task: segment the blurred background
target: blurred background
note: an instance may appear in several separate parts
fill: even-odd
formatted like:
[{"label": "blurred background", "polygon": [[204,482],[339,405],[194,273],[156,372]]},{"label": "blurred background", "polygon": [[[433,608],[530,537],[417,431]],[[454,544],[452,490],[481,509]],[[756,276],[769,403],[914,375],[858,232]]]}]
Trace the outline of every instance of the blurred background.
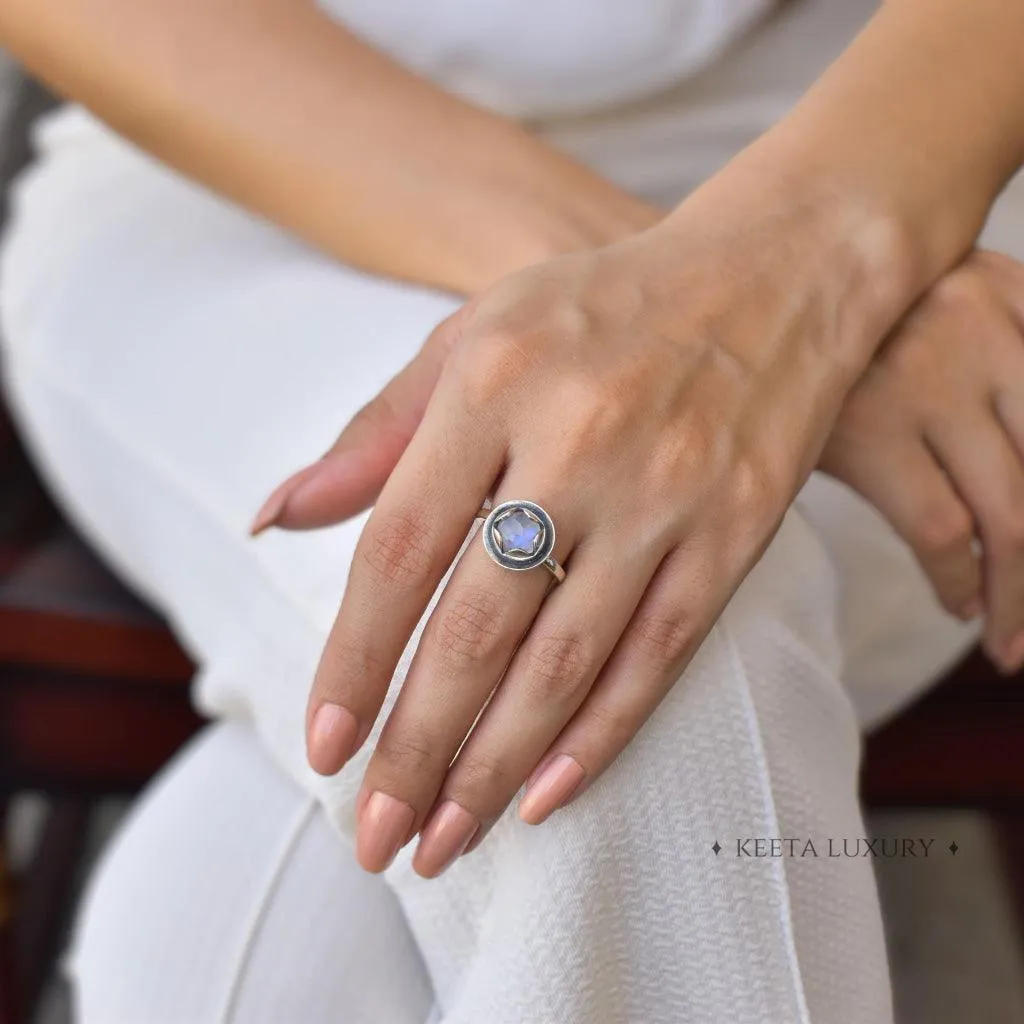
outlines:
[{"label": "blurred background", "polygon": [[[130,595],[62,521],[38,480],[0,404],[0,1024],[65,1024],[73,1018],[59,968],[73,909],[90,866],[137,791],[200,723],[188,708],[187,689],[191,666],[159,619]],[[974,656],[924,702],[868,744],[864,784],[872,834],[890,839],[934,839],[929,858],[876,859],[894,977],[899,1024],[1024,1023],[1024,685],[995,679],[980,658]],[[53,101],[0,54],[0,217],[9,183],[27,158],[31,124]]]}]

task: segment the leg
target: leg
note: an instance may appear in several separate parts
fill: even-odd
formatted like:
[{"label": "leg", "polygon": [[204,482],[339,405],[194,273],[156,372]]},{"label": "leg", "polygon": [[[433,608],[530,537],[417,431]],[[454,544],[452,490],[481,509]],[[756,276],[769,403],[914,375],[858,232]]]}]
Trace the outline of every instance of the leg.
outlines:
[{"label": "leg", "polygon": [[75,987],[78,1018],[85,1024],[278,1024],[282,1022],[364,1024],[424,1024],[431,1012],[432,997],[426,972],[394,898],[382,880],[362,873],[341,847],[318,805],[273,767],[246,724],[230,724],[210,727],[165,770],[130,816],[92,881],[67,965]]}]

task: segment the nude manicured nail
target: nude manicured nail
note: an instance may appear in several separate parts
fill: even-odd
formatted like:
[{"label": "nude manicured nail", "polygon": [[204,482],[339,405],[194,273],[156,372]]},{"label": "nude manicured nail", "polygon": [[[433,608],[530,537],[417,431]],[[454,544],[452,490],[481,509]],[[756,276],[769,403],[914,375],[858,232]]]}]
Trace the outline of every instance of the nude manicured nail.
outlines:
[{"label": "nude manicured nail", "polygon": [[562,754],[551,760],[529,784],[526,792],[519,805],[519,817],[529,824],[539,824],[571,797],[584,779],[586,774],[582,766],[569,755]]},{"label": "nude manicured nail", "polygon": [[317,710],[311,720],[308,737],[308,761],[313,770],[322,775],[332,775],[338,772],[355,752],[359,730],[358,722],[352,713],[342,706],[331,703],[324,703]]},{"label": "nude manicured nail", "polygon": [[283,482],[271,493],[257,513],[250,527],[250,535],[255,537],[278,522],[289,499],[295,491],[305,480],[314,475],[319,463],[315,463],[295,473],[289,477]]},{"label": "nude manicured nail", "polygon": [[381,791],[375,791],[367,802],[358,827],[356,851],[358,861],[366,871],[381,872],[389,866],[407,839],[415,818],[415,811],[411,806]]},{"label": "nude manicured nail", "polygon": [[442,804],[434,813],[423,830],[413,862],[414,869],[423,877],[434,878],[447,869],[465,850],[479,829],[479,823],[476,817],[456,802],[449,800]]}]

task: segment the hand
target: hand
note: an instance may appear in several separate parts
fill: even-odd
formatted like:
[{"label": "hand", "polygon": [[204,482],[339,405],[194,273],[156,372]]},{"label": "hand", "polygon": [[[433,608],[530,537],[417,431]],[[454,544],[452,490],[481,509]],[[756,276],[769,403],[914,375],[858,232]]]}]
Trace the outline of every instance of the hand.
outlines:
[{"label": "hand", "polygon": [[422,419],[381,490],[358,544],[343,601],[316,676],[309,706],[309,757],[316,771],[335,773],[367,738],[402,652],[485,499],[531,498],[551,512],[559,535],[554,554],[570,574],[553,592],[545,569],[519,574],[499,569],[476,542],[465,551],[428,622],[404,685],[370,760],[360,797],[357,854],[365,869],[383,870],[406,840],[423,830],[413,866],[429,878],[483,836],[529,776],[520,816],[536,824],[594,779],[620,752],[672,684],[772,535],[797,488],[814,465],[845,394],[864,366],[849,361],[850,334],[883,334],[890,322],[870,307],[876,273],[835,211],[761,200],[727,218],[720,203],[696,203],[655,229],[599,251],[569,255],[511,276],[443,324],[429,346],[444,355]]},{"label": "hand", "polygon": [[984,645],[989,656],[1006,672],[1017,672],[1024,664],[1024,266],[1005,256],[977,250],[929,292],[881,351],[848,398],[821,459],[820,468],[853,487],[879,509],[914,550],[945,609],[965,619],[985,614]]},{"label": "hand", "polygon": [[[458,324],[465,321],[467,306],[431,334],[415,357],[372,399],[355,414],[327,453],[315,462],[290,476],[271,493],[254,517],[250,531],[255,536],[272,526],[288,530],[315,529],[338,523],[365,510],[375,502],[383,486],[415,432],[458,333]],[[626,237],[657,222],[658,212],[635,201],[635,208],[630,216],[607,209],[603,230],[618,237]],[[583,234],[555,236],[553,220],[549,241],[553,251],[594,248],[601,244],[594,235],[589,245],[583,243]]]}]

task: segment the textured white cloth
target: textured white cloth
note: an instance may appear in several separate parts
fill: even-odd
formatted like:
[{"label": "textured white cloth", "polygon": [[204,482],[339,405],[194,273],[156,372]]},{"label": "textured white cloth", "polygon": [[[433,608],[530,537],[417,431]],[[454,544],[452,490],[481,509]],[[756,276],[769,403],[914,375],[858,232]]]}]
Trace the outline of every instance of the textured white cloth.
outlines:
[{"label": "textured white cloth", "polygon": [[[859,728],[896,711],[969,642],[974,632],[941,615],[911,557],[877,515],[835,483],[815,476],[682,679],[621,759],[572,806],[534,830],[507,814],[481,848],[433,883],[415,877],[405,850],[383,881],[361,875],[351,857],[353,802],[368,748],[334,780],[316,778],[304,763],[303,720],[307,690],[365,516],[323,533],[246,539],[248,520],[273,484],[323,450],[351,414],[411,356],[454,300],[342,268],[154,164],[75,109],[50,119],[40,137],[43,159],[21,184],[0,271],[0,293],[7,392],[41,465],[80,525],[134,585],[165,610],[202,665],[197,697],[223,724],[184,754],[141,804],[102,867],[78,929],[73,964],[85,1024],[318,1024],[322,1022],[613,1024],[883,1024],[892,1017],[879,912],[869,860],[740,858],[735,842],[746,837],[850,838],[864,834],[856,796]],[[868,1],[810,0],[792,5],[675,94],[602,116],[546,121],[538,130],[634,191],[667,203],[678,198],[790,105],[869,13]],[[1024,239],[1019,192],[1010,189],[993,228],[1019,257]]]}]

